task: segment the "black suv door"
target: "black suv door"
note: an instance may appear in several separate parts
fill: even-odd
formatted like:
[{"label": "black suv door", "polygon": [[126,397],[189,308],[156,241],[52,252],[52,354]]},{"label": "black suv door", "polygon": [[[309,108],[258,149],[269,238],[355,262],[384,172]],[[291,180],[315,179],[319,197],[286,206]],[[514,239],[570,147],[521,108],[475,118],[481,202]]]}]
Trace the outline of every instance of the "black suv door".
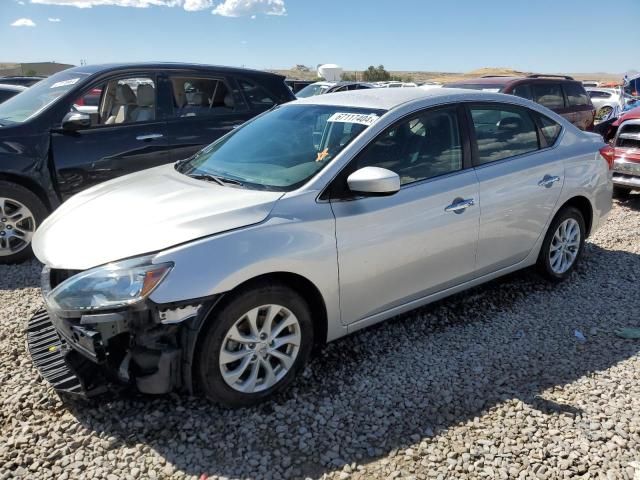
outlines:
[{"label": "black suv door", "polygon": [[[53,129],[51,135],[51,147],[54,168],[60,194],[63,200],[79,191],[112,178],[169,162],[166,122],[159,113],[156,73],[147,71],[134,74],[118,75],[88,86],[73,105],[69,105],[69,110],[79,110],[90,114],[92,118],[91,127],[75,131],[65,131],[61,127]],[[100,96],[99,105],[94,107],[81,105],[81,99],[90,94]]]},{"label": "black suv door", "polygon": [[243,123],[254,115],[249,109],[234,78],[214,72],[199,73],[167,72],[162,75],[160,83],[166,85],[168,109],[167,128],[171,150],[170,155],[171,162],[190,157],[199,150]]}]

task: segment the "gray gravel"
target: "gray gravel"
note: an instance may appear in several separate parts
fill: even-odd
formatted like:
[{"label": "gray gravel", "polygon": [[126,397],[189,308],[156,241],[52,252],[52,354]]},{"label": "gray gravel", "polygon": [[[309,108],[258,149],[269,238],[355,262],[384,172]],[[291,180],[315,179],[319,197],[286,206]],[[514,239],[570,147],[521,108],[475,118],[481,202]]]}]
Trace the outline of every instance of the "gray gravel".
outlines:
[{"label": "gray gravel", "polygon": [[[40,267],[36,262],[0,269],[0,478],[102,478],[110,480],[140,478],[260,478],[405,479],[441,478],[634,479],[636,464],[640,473],[640,341],[618,339],[612,332],[619,327],[640,326],[640,194],[617,204],[606,225],[590,240],[584,261],[569,281],[553,287],[530,272],[519,273],[327,345],[290,389],[272,402],[253,409],[225,410],[199,399],[172,395],[160,398],[135,396],[105,398],[98,402],[65,404],[38,378],[25,351],[22,323],[41,303],[37,286]],[[584,343],[574,338],[575,329],[587,337]]]}]

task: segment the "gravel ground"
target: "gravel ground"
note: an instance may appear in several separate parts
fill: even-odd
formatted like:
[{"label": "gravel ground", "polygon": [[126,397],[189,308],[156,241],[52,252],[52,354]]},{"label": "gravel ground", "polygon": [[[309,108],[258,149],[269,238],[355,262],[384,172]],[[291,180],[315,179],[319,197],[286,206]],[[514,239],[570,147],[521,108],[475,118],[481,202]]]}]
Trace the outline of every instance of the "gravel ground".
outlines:
[{"label": "gravel ground", "polygon": [[[40,267],[36,262],[0,269],[0,478],[105,478],[110,480],[138,478],[326,478],[337,479],[438,478],[561,478],[632,479],[640,476],[640,340],[621,340],[612,333],[618,327],[640,326],[638,293],[640,278],[640,195],[616,204],[605,226],[590,240],[582,264],[569,281],[553,287],[530,272],[519,273],[398,318],[326,346],[291,389],[271,402],[253,409],[225,410],[197,398],[173,395],[157,398],[131,394],[90,402],[64,403],[39,379],[25,351],[22,321],[36,310],[40,302],[37,285]],[[574,335],[577,329],[587,338],[582,343]]]}]

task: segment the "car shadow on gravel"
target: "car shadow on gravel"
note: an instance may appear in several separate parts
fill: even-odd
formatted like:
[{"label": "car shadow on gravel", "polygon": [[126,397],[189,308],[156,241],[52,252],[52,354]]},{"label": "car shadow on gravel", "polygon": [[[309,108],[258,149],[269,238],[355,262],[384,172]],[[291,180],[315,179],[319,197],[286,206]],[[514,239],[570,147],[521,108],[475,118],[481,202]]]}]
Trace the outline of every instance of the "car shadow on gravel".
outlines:
[{"label": "car shadow on gravel", "polygon": [[640,211],[640,192],[634,191],[623,197],[615,199],[619,205],[630,208],[637,211]]},{"label": "car shadow on gravel", "polygon": [[[201,399],[173,394],[159,398],[130,394],[68,405],[71,411],[84,426],[111,442],[108,449],[118,448],[126,460],[127,451],[150,450],[159,463],[149,466],[161,477],[179,469],[189,474],[241,478],[316,478],[354,463],[361,465],[423,441],[435,443],[448,428],[469,422],[506,402],[519,400],[546,416],[566,415],[579,419],[585,414],[579,405],[547,398],[567,384],[592,377],[639,353],[640,341],[621,340],[614,335],[614,329],[640,323],[630,291],[636,291],[640,273],[640,256],[624,251],[606,250],[589,243],[584,261],[569,281],[553,286],[530,271],[520,272],[412,312],[330,344],[320,351],[293,386],[275,399],[255,408],[231,410],[212,405]],[[583,342],[574,336],[577,329],[587,340]]]},{"label": "car shadow on gravel", "polygon": [[7,290],[12,290],[24,288],[40,287],[39,279],[42,266],[37,260],[33,259],[18,265],[4,265],[0,264],[0,291]]}]

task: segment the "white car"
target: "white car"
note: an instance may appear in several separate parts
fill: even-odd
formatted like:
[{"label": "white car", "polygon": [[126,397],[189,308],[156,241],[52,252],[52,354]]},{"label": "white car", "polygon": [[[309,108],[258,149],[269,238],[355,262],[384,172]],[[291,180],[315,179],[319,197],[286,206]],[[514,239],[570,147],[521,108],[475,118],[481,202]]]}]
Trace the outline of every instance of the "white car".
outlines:
[{"label": "white car", "polygon": [[327,92],[329,89],[337,84],[337,82],[320,81],[311,84],[305,87],[299,91],[295,94],[297,98],[305,98],[323,94]]},{"label": "white car", "polygon": [[617,106],[621,108],[623,105],[622,95],[620,89],[612,88],[586,88],[586,90],[591,99],[591,101],[596,110],[596,120],[600,120],[607,117],[610,113]]}]

